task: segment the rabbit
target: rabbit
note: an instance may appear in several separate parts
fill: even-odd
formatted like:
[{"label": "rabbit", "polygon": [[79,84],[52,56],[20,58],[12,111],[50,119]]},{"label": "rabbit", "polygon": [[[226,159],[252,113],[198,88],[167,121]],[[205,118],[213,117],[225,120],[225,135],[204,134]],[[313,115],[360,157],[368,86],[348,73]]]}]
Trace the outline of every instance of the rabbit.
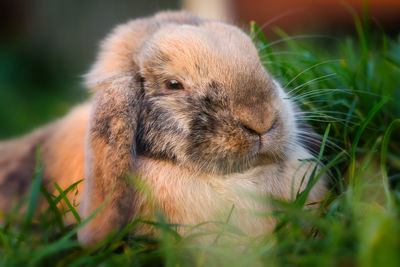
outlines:
[{"label": "rabbit", "polygon": [[[79,213],[83,220],[93,217],[78,231],[78,239],[85,244],[95,244],[114,231],[118,231],[137,218],[154,218],[155,213],[161,211],[168,222],[179,224],[178,233],[186,234],[190,226],[206,221],[223,220],[231,213],[229,222],[250,236],[267,233],[274,227],[275,222],[272,218],[255,216],[254,211],[269,212],[274,206],[256,198],[269,196],[291,200],[294,192],[304,189],[312,169],[318,167],[316,161],[300,161],[314,156],[296,134],[301,126],[295,118],[298,108],[287,96],[284,90],[262,65],[257,50],[250,37],[235,26],[221,22],[199,18],[184,11],[164,11],[152,16],[133,20],[116,27],[102,43],[98,57],[85,78],[86,85],[94,95],[90,101],[75,108],[65,117],[22,138],[0,143],[0,209],[6,210],[14,196],[25,194],[30,183],[30,177],[33,170],[35,148],[40,144],[41,158],[44,165],[43,183],[52,191],[52,183],[56,182],[63,188],[85,177],[84,182],[79,184],[76,192],[68,194],[70,201],[79,205]],[[313,186],[307,201],[314,202],[323,199],[327,192],[327,182],[324,176]],[[134,234],[155,235],[155,229],[146,224],[138,224],[134,229]],[[66,223],[72,223],[73,218],[67,216]]]}]

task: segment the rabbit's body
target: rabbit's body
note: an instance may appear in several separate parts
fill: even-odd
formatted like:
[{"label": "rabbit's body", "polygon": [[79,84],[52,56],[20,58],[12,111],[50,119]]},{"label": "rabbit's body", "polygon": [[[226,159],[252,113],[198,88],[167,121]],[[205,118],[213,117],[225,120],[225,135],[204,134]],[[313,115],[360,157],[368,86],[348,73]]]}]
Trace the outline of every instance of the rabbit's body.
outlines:
[{"label": "rabbit's body", "polygon": [[[301,163],[297,159],[304,159],[313,157],[304,148],[299,147],[296,153],[291,156],[284,166],[273,164],[267,164],[244,172],[224,175],[213,175],[196,172],[168,161],[139,156],[137,160],[138,174],[146,183],[143,194],[138,194],[131,211],[125,211],[137,217],[152,219],[155,211],[162,211],[170,222],[188,225],[195,225],[202,222],[219,220],[224,222],[228,217],[233,205],[233,213],[229,222],[237,226],[246,233],[253,235],[268,232],[274,224],[270,217],[262,216],[258,218],[252,213],[256,212],[265,213],[272,209],[265,201],[265,197],[270,195],[287,199],[292,199],[304,174],[312,168],[314,164],[306,164],[300,168]],[[64,189],[83,178],[85,165],[85,141],[90,113],[91,104],[85,104],[74,109],[64,118],[21,139],[6,143],[0,143],[0,172],[0,197],[0,205],[2,212],[12,207],[11,202],[16,195],[23,195],[29,187],[35,163],[35,149],[40,145],[41,157],[41,162],[44,166],[43,179],[49,190],[54,195],[58,194],[52,183],[56,182]],[[318,183],[309,196],[309,202],[319,201],[324,195],[325,191],[323,183]],[[72,204],[78,204],[81,200],[84,183],[83,181],[75,191],[67,195]],[[153,229],[146,224],[142,224],[134,230],[139,234],[153,234]],[[65,224],[72,224],[76,222],[73,216],[69,213],[65,219]],[[183,234],[190,228],[184,227],[178,230]],[[44,198],[41,202],[42,210],[46,205]]]},{"label": "rabbit's body", "polygon": [[[24,137],[10,141],[0,143],[0,211],[10,211],[13,207],[13,202],[21,200],[21,196],[25,196],[31,184],[38,155],[37,150],[39,149],[40,162],[43,167],[42,180],[44,185],[48,188],[49,192],[58,195],[56,190],[53,185],[55,181],[61,188],[65,188],[85,177],[84,171],[85,159],[84,155],[86,134],[87,130],[90,111],[90,105],[86,104],[74,108],[67,116]],[[82,183],[78,185],[78,190],[67,196],[71,199],[71,203],[79,203],[83,185]],[[40,202],[41,208],[45,208],[47,202],[42,198]],[[71,223],[72,216],[67,215],[66,223]]]},{"label": "rabbit's body", "polygon": [[[68,195],[72,203],[80,203],[80,214],[85,219],[102,204],[106,203],[99,213],[79,233],[80,240],[86,243],[94,243],[115,229],[119,229],[135,218],[153,219],[156,211],[161,211],[169,222],[187,225],[195,225],[205,221],[226,220],[233,206],[230,222],[251,235],[268,232],[275,223],[268,217],[257,217],[254,212],[265,213],[273,209],[266,196],[290,199],[307,184],[308,177],[316,163],[300,161],[313,157],[299,141],[297,136],[298,126],[295,119],[295,107],[278,83],[274,81],[262,66],[256,49],[249,38],[236,27],[217,22],[202,20],[183,12],[165,12],[152,17],[133,21],[118,27],[103,44],[98,60],[87,76],[87,83],[96,94],[92,101],[75,109],[63,119],[23,139],[0,145],[0,150],[9,156],[0,155],[0,167],[11,165],[0,172],[0,208],[4,209],[11,193],[3,193],[13,180],[25,186],[28,172],[11,171],[21,169],[28,160],[31,171],[34,147],[40,143],[44,168],[44,182],[50,186],[54,180],[63,188],[85,177],[85,182],[79,185],[76,193]],[[310,192],[309,201],[318,201],[327,192],[322,178]],[[140,234],[152,234],[153,228],[141,223],[134,230]],[[179,231],[184,234],[189,228],[180,226]],[[19,151],[17,156],[10,156],[10,151]]]}]

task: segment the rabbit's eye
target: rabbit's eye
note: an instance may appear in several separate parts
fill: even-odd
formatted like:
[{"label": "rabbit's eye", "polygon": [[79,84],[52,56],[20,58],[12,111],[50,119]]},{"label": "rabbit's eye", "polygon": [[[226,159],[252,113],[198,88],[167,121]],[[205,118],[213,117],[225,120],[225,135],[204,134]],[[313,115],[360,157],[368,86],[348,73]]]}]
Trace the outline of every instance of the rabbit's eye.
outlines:
[{"label": "rabbit's eye", "polygon": [[183,90],[184,88],[184,86],[178,81],[173,79],[171,80],[166,81],[166,85],[167,89],[174,90]]}]

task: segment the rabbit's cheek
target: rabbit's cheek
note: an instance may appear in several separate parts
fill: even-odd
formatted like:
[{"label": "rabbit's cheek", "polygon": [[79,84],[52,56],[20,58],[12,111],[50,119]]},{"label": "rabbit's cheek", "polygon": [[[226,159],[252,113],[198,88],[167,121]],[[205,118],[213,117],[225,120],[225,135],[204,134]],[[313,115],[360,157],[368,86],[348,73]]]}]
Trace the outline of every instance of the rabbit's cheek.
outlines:
[{"label": "rabbit's cheek", "polygon": [[140,115],[139,124],[139,130],[136,135],[137,154],[164,160],[177,161],[177,148],[182,143],[178,141],[183,139],[184,135],[182,128],[176,121],[176,118],[172,116],[166,108],[156,104],[154,101],[149,101],[147,98],[146,101],[143,105],[143,109]]}]

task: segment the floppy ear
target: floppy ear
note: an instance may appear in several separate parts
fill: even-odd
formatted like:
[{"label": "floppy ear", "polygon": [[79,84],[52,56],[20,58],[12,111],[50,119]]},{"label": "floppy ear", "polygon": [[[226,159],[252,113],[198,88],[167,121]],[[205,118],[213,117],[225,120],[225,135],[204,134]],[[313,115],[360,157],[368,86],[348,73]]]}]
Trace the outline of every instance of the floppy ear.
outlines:
[{"label": "floppy ear", "polygon": [[96,62],[86,77],[86,83],[95,94],[93,101],[86,142],[85,176],[85,186],[80,205],[79,212],[82,219],[86,219],[92,214],[104,203],[106,203],[99,211],[78,233],[78,237],[81,242],[88,244],[93,244],[107,236],[113,230],[118,231],[128,223],[132,216],[135,196],[133,187],[128,184],[128,176],[135,172],[134,162],[135,158],[135,135],[137,128],[138,115],[140,111],[142,94],[141,82],[138,81],[136,57],[145,41],[152,33],[156,29],[154,19],[140,19],[117,27],[106,40],[102,43],[99,55]]},{"label": "floppy ear", "polygon": [[170,22],[182,24],[189,23],[198,23],[199,19],[184,12],[163,12],[149,18],[135,20],[116,28],[102,44],[98,58],[93,67],[86,77],[86,83],[95,93],[86,141],[86,172],[85,187],[79,210],[82,219],[86,219],[92,214],[104,203],[105,204],[94,217],[83,227],[78,231],[78,237],[81,242],[88,244],[93,244],[107,236],[113,230],[118,231],[131,220],[134,214],[135,190],[128,182],[129,176],[135,173],[136,144],[135,139],[143,94],[140,78],[137,74],[139,70],[137,59],[143,46],[149,38],[165,23]]},{"label": "floppy ear", "polygon": [[135,198],[134,190],[129,181],[129,176],[134,172],[135,148],[135,136],[141,104],[142,90],[133,76],[122,76],[117,78],[106,88],[96,93],[93,104],[86,144],[86,178],[85,189],[80,209],[81,215],[84,220],[92,214],[104,203],[98,214],[85,225],[78,233],[79,240],[88,244],[92,244],[102,239],[114,230],[118,230],[126,225],[132,217]]}]

